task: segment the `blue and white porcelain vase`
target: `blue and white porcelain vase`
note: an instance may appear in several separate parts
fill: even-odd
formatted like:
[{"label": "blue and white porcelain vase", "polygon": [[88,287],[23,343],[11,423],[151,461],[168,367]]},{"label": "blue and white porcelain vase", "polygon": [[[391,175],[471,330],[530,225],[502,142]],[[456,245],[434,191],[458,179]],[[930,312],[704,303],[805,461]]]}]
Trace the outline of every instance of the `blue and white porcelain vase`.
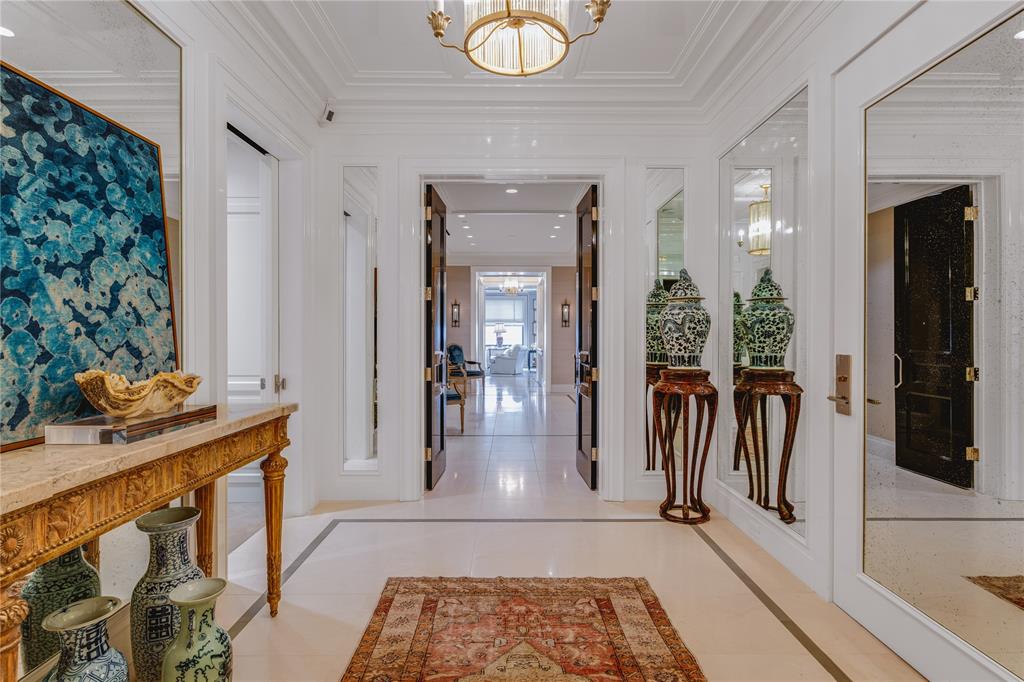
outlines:
[{"label": "blue and white porcelain vase", "polygon": [[660,318],[668,302],[668,295],[661,280],[657,279],[653,288],[649,293],[646,300],[646,364],[663,366],[668,364],[668,362],[660,327]]},{"label": "blue and white porcelain vase", "polygon": [[106,622],[123,603],[116,597],[98,596],[79,601],[53,612],[43,619],[42,626],[46,631],[54,633],[59,638],[60,656],[56,667],[44,682],[129,682],[129,669],[123,654],[110,646]]},{"label": "blue and white porcelain vase", "polygon": [[100,595],[100,579],[96,570],[85,560],[82,549],[78,547],[38,567],[30,576],[21,592],[21,597],[29,604],[29,616],[21,623],[21,652],[26,672],[33,670],[57,653],[60,647],[58,634],[42,628],[43,620],[51,613],[78,601]]},{"label": "blue and white porcelain vase", "polygon": [[785,298],[780,286],[773,280],[771,270],[767,268],[753,290],[748,305],[740,318],[745,342],[749,356],[749,367],[755,369],[781,370],[785,368],[785,358],[795,324],[795,314],[784,304]]},{"label": "blue and white porcelain vase", "polygon": [[744,366],[746,357],[746,343],[742,324],[740,319],[744,310],[744,306],[740,292],[733,291],[733,314],[732,318],[733,326],[733,366]]},{"label": "blue and white porcelain vase", "polygon": [[198,508],[177,507],[157,510],[139,517],[135,522],[138,529],[150,536],[150,558],[147,570],[134,589],[131,602],[131,632],[133,664],[138,682],[160,682],[164,654],[176,637],[180,624],[179,610],[169,601],[168,596],[173,589],[185,583],[205,577],[201,569],[196,566],[189,552],[188,531],[197,521],[201,513]]},{"label": "blue and white porcelain vase", "polygon": [[685,267],[679,274],[679,279],[673,286],[668,295],[668,304],[663,311],[660,320],[660,327],[670,369],[695,369],[700,368],[702,353],[710,331],[710,315],[701,302],[703,298]]},{"label": "blue and white porcelain vase", "polygon": [[215,622],[215,601],[226,588],[227,582],[220,578],[206,578],[186,583],[175,588],[169,595],[170,601],[179,609],[181,626],[176,639],[167,651],[163,661],[163,682],[224,682],[232,679],[232,646],[229,634]]}]

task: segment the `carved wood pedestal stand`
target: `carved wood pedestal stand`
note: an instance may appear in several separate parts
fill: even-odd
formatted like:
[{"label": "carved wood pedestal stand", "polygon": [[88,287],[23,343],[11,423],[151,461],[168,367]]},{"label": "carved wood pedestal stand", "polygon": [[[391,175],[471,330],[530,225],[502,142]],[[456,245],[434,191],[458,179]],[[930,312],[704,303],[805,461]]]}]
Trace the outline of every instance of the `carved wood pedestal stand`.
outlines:
[{"label": "carved wood pedestal stand", "polygon": [[[738,426],[735,457],[742,453],[746,464],[748,476],[748,497],[763,508],[776,510],[784,523],[791,524],[796,520],[793,514],[793,505],[786,497],[788,474],[799,416],[803,389],[793,381],[794,372],[785,370],[744,369],[734,389],[734,409]],[[778,474],[777,505],[771,505],[770,486],[770,463],[767,427],[767,400],[768,396],[778,396],[782,399],[786,420]],[[753,456],[753,470],[746,432],[748,422],[752,434]]]},{"label": "carved wood pedestal stand", "polygon": [[[710,517],[710,508],[703,502],[702,491],[704,471],[709,451],[717,413],[718,391],[709,380],[709,372],[701,369],[664,369],[654,389],[654,419],[657,443],[660,447],[667,491],[666,498],[659,507],[659,515],[666,520],[680,523],[695,524],[706,522]],[[674,436],[682,421],[682,487],[678,485],[676,466]],[[696,423],[691,447],[689,435],[690,423],[689,399],[692,395],[696,399]],[[707,413],[707,427],[704,433],[704,418]]]},{"label": "carved wood pedestal stand", "polygon": [[[645,390],[645,444],[646,450],[645,471],[654,471],[656,468],[658,453],[658,443],[656,434],[651,432],[651,415],[649,411],[650,405],[646,398],[646,389]],[[660,379],[660,372],[667,366],[664,364],[658,364],[646,363],[646,388],[649,388],[654,387]]]}]

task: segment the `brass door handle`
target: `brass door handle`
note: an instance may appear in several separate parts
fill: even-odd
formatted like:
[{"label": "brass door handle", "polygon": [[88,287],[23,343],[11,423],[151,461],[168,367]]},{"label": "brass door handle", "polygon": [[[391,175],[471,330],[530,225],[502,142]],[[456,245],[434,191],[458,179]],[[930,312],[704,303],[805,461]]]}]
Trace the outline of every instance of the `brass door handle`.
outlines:
[{"label": "brass door handle", "polygon": [[898,380],[894,387],[897,389],[902,386],[904,381],[903,372],[903,359],[898,353],[894,353],[894,358],[899,362],[898,369]]},{"label": "brass door handle", "polygon": [[882,401],[870,398],[867,398],[866,401],[868,404],[875,405],[880,405]]},{"label": "brass door handle", "polygon": [[842,396],[829,395],[827,398],[829,401],[846,404],[849,404],[850,401],[848,397]]}]

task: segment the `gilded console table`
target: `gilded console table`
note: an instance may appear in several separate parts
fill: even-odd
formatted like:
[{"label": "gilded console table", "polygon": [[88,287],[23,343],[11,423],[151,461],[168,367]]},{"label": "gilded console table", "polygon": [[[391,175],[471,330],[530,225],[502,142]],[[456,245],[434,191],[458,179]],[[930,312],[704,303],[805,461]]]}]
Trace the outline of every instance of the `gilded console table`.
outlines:
[{"label": "gilded console table", "polygon": [[197,562],[207,575],[212,575],[214,551],[215,487],[217,479],[257,459],[262,459],[267,527],[267,592],[271,615],[276,616],[280,599],[283,486],[287,460],[280,454],[288,444],[287,419],[298,408],[293,403],[239,407],[219,406],[216,420],[128,445],[38,445],[0,455],[0,635],[0,680],[16,680],[21,623],[28,614],[28,605],[19,596],[18,581],[42,564],[117,527],[195,490],[196,506],[203,510],[197,528]]}]

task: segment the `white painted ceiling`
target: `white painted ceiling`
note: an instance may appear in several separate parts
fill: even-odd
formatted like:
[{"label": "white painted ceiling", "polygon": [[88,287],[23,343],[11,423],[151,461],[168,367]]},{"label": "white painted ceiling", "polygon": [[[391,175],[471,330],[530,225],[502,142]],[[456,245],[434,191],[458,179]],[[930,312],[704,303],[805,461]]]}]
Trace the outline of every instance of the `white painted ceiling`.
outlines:
[{"label": "white painted ceiling", "polygon": [[[598,34],[576,43],[563,63],[551,71],[524,79],[495,76],[474,68],[458,51],[438,47],[426,20],[428,3],[421,0],[380,0],[292,1],[216,3],[217,10],[242,31],[270,38],[275,48],[271,57],[291,64],[305,91],[335,102],[342,120],[356,120],[387,108],[396,113],[430,109],[438,116],[440,106],[462,110],[476,106],[507,107],[521,117],[537,116],[536,106],[546,104],[545,115],[584,110],[639,111],[679,118],[689,112],[706,113],[716,98],[750,78],[761,62],[796,34],[807,29],[812,15],[831,10],[831,2],[775,2],[760,0],[615,0]],[[464,31],[463,2],[448,0],[444,8],[453,18],[447,34],[448,42],[461,43]],[[584,0],[571,0],[569,29],[573,36],[591,27]]]},{"label": "white painted ceiling", "polygon": [[[575,254],[575,207],[587,185],[581,182],[439,182],[437,186],[448,209],[448,229],[447,252],[461,262],[484,262],[496,256],[506,260],[520,256],[533,263],[537,257],[550,257],[552,261],[564,262]],[[514,195],[504,191],[510,188],[518,190]]]}]

